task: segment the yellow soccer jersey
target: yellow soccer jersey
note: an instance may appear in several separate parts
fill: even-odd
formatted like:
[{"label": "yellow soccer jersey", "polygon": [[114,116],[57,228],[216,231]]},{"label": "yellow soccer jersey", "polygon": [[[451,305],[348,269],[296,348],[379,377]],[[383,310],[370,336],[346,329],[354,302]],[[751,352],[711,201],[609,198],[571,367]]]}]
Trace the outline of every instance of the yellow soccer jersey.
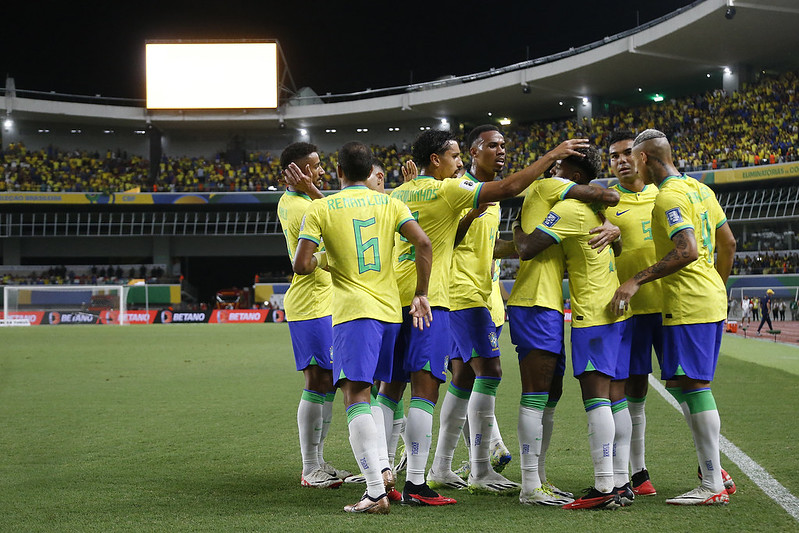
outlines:
[{"label": "yellow soccer jersey", "polygon": [[[622,251],[616,260],[618,279],[622,283],[658,261],[651,229],[651,215],[658,189],[653,185],[646,185],[641,192],[631,191],[617,184],[611,187],[620,193],[620,200],[617,206],[607,208],[604,213],[609,221],[620,228],[622,239]],[[659,279],[641,286],[630,302],[630,310],[636,315],[662,312],[662,294]]]},{"label": "yellow soccer jersey", "polygon": [[[508,301],[508,305],[527,307],[538,306],[563,312],[562,282],[565,265],[563,254],[560,246],[551,246],[531,260],[520,262],[520,267]],[[537,179],[527,190],[521,213],[522,229],[527,233],[532,233],[536,226],[542,222],[550,210],[558,201],[562,200],[575,183],[558,177]]]},{"label": "yellow soccer jersey", "polygon": [[500,259],[494,260],[494,265],[492,283],[492,290],[489,302],[489,309],[491,313],[492,319],[496,327],[502,326],[505,322],[505,311],[504,300],[502,296],[502,291],[500,283]]},{"label": "yellow soccer jersey", "polygon": [[714,251],[716,230],[728,221],[713,192],[709,187],[688,176],[671,176],[661,183],[652,214],[652,228],[658,258],[662,258],[674,248],[672,237],[681,230],[688,229],[694,231],[699,259],[661,280],[663,292],[663,325],[672,325],[716,322],[726,318],[726,288],[714,265]]},{"label": "yellow soccer jersey", "polygon": [[615,269],[615,257],[610,247],[599,254],[587,243],[593,236],[589,234],[589,230],[600,225],[601,221],[588,205],[576,200],[565,200],[555,205],[538,228],[551,236],[562,246],[569,275],[569,284],[572,314],[572,327],[577,328],[611,324],[629,317],[627,316],[618,317],[609,309],[609,304],[619,284]]},{"label": "yellow soccer jersey", "polygon": [[[413,216],[419,223],[432,242],[433,261],[428,292],[428,300],[432,307],[450,308],[449,292],[453,249],[459,219],[464,209],[477,207],[479,194],[483,184],[466,179],[453,179],[437,180],[428,176],[420,176],[395,189],[390,196],[408,205]],[[401,236],[397,234],[394,252],[395,271],[403,307],[410,305],[415,291],[416,282],[415,251],[413,246]]]},{"label": "yellow soccer jersey", "polygon": [[[450,299],[450,310],[459,310],[478,307],[488,307],[492,288],[491,265],[492,267],[494,246],[499,226],[500,208],[497,204],[487,208],[485,212],[472,222],[466,234],[453,253],[449,295]],[[478,182],[467,172],[464,177],[473,181]],[[462,215],[466,214],[469,210],[463,210]]]},{"label": "yellow soccer jersey", "polygon": [[324,239],[327,258],[331,275],[334,295],[332,307],[333,325],[361,318],[369,318],[386,322],[401,323],[401,306],[395,277],[391,265],[395,234],[404,223],[413,219],[406,206],[384,194],[373,191],[362,185],[349,186],[337,194],[313,201],[304,218],[299,238],[310,240],[318,244]]},{"label": "yellow soccer jersey", "polygon": [[[309,320],[331,315],[332,289],[331,277],[329,273],[321,269],[317,269],[312,274],[302,276],[295,274],[289,288],[284,297],[284,306],[287,320],[292,321]],[[293,263],[303,216],[313,200],[306,195],[298,192],[286,191],[281,197],[278,204],[278,214],[287,246],[289,257]]]}]

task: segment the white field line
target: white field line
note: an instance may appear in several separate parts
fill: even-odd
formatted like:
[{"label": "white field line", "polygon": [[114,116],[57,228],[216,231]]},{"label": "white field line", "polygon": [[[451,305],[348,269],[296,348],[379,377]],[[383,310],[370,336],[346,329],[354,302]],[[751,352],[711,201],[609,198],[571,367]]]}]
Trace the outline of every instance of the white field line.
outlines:
[{"label": "white field line", "polygon": [[[745,474],[762,490],[796,520],[799,521],[799,498],[790,493],[787,489],[769,474],[766,470],[730,441],[720,434],[720,450]],[[677,410],[682,413],[681,407],[661,383],[650,374],[649,383],[659,394]]]}]

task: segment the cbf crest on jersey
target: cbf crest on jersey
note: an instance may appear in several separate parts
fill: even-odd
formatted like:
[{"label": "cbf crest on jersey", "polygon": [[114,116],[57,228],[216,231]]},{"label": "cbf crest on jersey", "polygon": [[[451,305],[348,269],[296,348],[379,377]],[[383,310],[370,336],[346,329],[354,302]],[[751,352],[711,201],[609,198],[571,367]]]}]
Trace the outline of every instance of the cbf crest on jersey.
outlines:
[{"label": "cbf crest on jersey", "polygon": [[555,213],[553,212],[549,212],[549,213],[546,217],[543,223],[546,227],[552,227],[559,221],[561,217]]},{"label": "cbf crest on jersey", "polygon": [[683,218],[680,211],[679,207],[676,207],[666,211],[666,218],[669,226],[673,226],[676,224],[683,222]]}]

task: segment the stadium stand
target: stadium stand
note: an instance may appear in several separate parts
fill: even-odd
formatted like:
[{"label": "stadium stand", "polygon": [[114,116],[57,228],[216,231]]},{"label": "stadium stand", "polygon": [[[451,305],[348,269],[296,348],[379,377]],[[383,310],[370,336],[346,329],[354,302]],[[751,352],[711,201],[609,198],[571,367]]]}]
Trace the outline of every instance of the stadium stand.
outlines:
[{"label": "stadium stand", "polygon": [[[506,173],[519,170],[568,137],[584,134],[604,152],[609,133],[618,128],[634,129],[657,128],[670,134],[679,168],[685,171],[710,170],[792,162],[797,160],[796,146],[799,138],[799,100],[796,95],[797,73],[792,71],[776,75],[761,74],[760,79],[732,95],[718,90],[634,108],[614,108],[607,114],[582,123],[575,119],[539,122],[510,128],[506,132],[510,155]],[[149,162],[139,155],[109,150],[105,152],[68,151],[53,147],[32,151],[19,142],[1,149],[2,175],[0,191],[75,192],[105,193],[135,190],[157,192],[265,191],[282,189],[279,162],[273,153],[256,151],[248,153],[245,161],[237,166],[227,162],[221,154],[206,158],[164,157],[160,164],[160,174],[156,183],[150,183],[148,177]],[[393,146],[371,146],[386,168],[388,189],[397,186],[401,182],[400,165],[410,157],[408,146]],[[322,153],[321,158],[328,173],[325,177],[324,189],[338,189],[335,167],[336,153]]]}]

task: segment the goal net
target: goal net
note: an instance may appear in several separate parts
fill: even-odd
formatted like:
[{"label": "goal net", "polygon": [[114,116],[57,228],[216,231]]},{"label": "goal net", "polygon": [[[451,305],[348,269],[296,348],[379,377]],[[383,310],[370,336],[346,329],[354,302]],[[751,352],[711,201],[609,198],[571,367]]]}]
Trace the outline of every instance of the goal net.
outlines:
[{"label": "goal net", "polygon": [[127,287],[119,285],[9,285],[3,287],[3,325],[15,325],[24,323],[51,324],[126,324],[126,305]]}]

